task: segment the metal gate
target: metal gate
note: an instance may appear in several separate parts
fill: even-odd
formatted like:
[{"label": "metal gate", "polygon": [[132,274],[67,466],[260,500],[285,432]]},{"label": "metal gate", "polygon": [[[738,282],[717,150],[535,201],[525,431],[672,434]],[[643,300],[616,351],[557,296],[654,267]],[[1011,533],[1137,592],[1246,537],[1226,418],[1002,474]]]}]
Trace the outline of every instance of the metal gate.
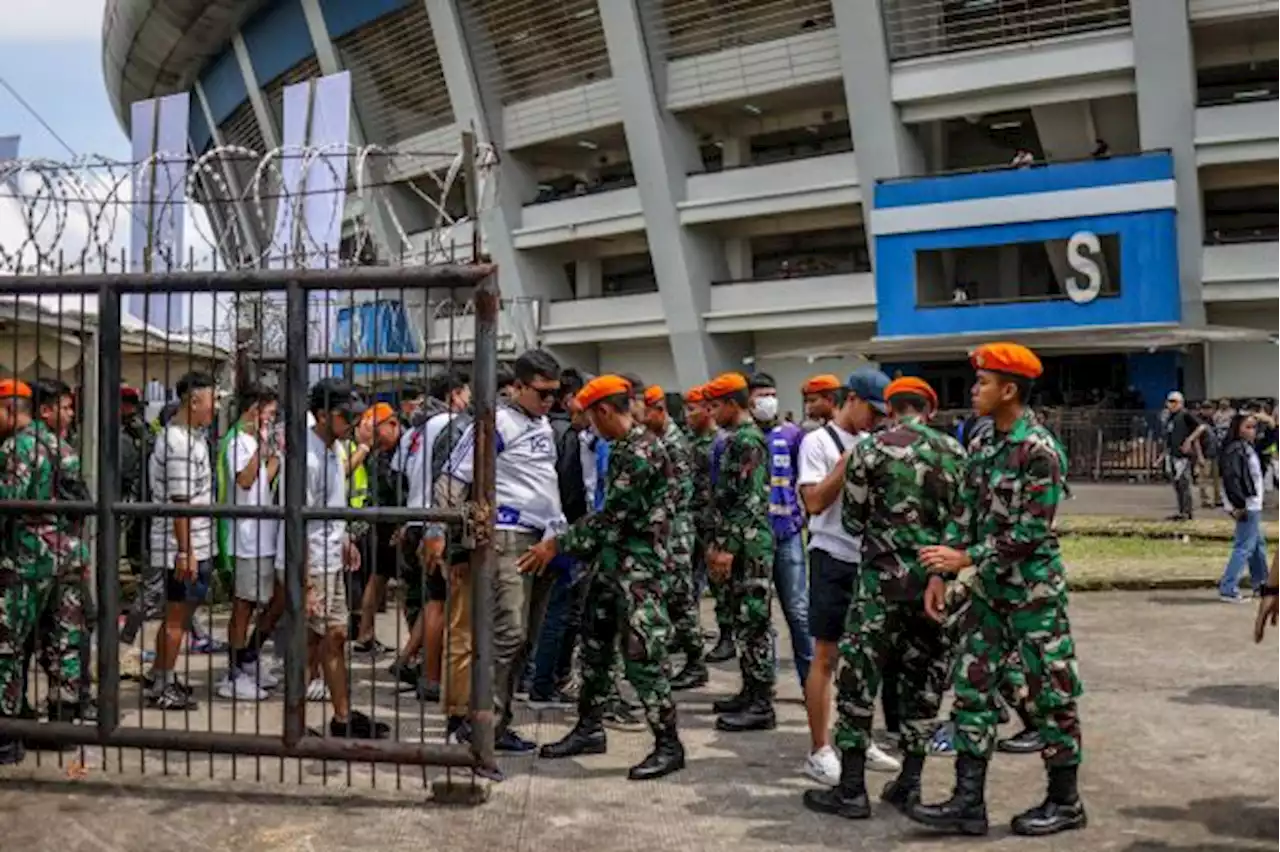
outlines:
[{"label": "metal gate", "polygon": [[[84,297],[96,297],[98,315],[93,334],[85,332],[81,314],[81,343],[97,356],[96,378],[82,381],[84,390],[97,385],[92,399],[78,399],[81,409],[95,409],[96,426],[80,436],[82,451],[96,455],[96,490],[84,499],[10,500],[0,503],[0,517],[11,526],[50,516],[83,525],[92,542],[92,586],[96,603],[96,723],[0,717],[0,736],[22,738],[48,747],[73,746],[99,754],[103,768],[123,768],[125,751],[146,763],[148,751],[162,752],[165,772],[172,752],[184,753],[189,774],[193,755],[209,761],[209,775],[215,776],[214,755],[231,755],[232,777],[240,773],[234,756],[255,756],[256,775],[263,775],[262,758],[279,758],[279,779],[285,780],[285,759],[345,762],[349,779],[353,764],[493,768],[492,633],[491,583],[494,555],[487,543],[492,527],[497,346],[500,300],[494,267],[479,263],[305,270],[252,269],[200,272],[0,276],[0,327],[10,324],[17,350],[18,317],[36,310],[36,369],[40,369],[41,310],[45,334],[60,339],[71,324],[65,307],[52,312],[50,299],[64,306]],[[145,405],[154,385],[172,387],[147,360],[144,326],[141,371],[136,367],[139,328],[122,309],[125,298],[187,298],[212,293],[215,305],[235,304],[235,317],[256,316],[257,326],[236,320],[226,352],[164,334],[155,363],[191,365],[206,359],[225,362],[220,387],[239,387],[249,373],[282,370],[279,392],[286,448],[304,448],[308,437],[307,391],[317,372],[339,372],[370,385],[370,395],[404,383],[406,372],[424,378],[454,365],[454,311],[442,319],[441,302],[467,306],[455,313],[474,330],[467,349],[475,428],[473,501],[458,508],[412,509],[389,506],[325,508],[304,506],[307,463],[303,452],[285,450],[283,498],[274,506],[191,505],[123,494],[122,482],[133,477],[121,465],[121,416],[125,365],[139,377],[139,403]],[[384,739],[346,739],[308,732],[308,653],[306,547],[307,523],[322,520],[340,520],[386,526],[410,522],[448,524],[470,545],[470,743],[449,743],[435,729],[440,720],[419,701],[417,713],[402,713],[400,691],[381,717],[391,722],[391,736]],[[176,717],[172,712],[145,709],[139,689],[121,671],[122,535],[126,527],[164,517],[198,517],[217,520],[274,519],[283,525],[285,646],[282,701],[254,701],[252,722],[233,701],[230,717],[214,703],[213,680],[226,658],[206,654],[208,707]],[[355,303],[356,293],[398,293],[401,304],[420,302],[429,333],[443,327],[449,341],[443,348],[424,339],[410,354],[363,351],[352,344],[339,354],[315,351],[316,304]],[[283,351],[269,352],[261,319],[265,304],[283,316]],[[370,711],[377,717],[383,665],[361,665],[361,675],[369,678]],[[210,602],[199,611],[219,626],[226,612]],[[198,655],[185,654],[188,686],[192,663]],[[347,668],[355,707],[354,668]],[[38,697],[39,672],[31,676]],[[397,646],[403,624],[396,618]]]}]

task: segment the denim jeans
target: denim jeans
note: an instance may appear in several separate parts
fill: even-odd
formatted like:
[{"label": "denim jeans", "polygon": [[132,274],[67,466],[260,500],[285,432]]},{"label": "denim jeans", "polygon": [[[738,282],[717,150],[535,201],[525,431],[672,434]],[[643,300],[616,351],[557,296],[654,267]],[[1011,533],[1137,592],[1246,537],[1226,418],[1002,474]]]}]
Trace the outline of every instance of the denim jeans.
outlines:
[{"label": "denim jeans", "polygon": [[574,586],[560,579],[552,589],[542,627],[536,642],[535,652],[532,662],[532,695],[550,696],[556,689],[561,652],[561,645],[565,637],[567,618],[575,590]]},{"label": "denim jeans", "polygon": [[1233,548],[1219,583],[1219,592],[1224,595],[1235,596],[1239,594],[1239,583],[1240,577],[1247,563],[1249,569],[1252,588],[1257,591],[1264,585],[1268,574],[1268,569],[1265,546],[1265,538],[1260,526],[1261,512],[1249,511],[1243,520],[1236,521]]},{"label": "denim jeans", "polygon": [[773,577],[778,600],[788,624],[796,669],[802,687],[807,676],[814,648],[808,625],[808,587],[806,559],[801,534],[776,543]]}]

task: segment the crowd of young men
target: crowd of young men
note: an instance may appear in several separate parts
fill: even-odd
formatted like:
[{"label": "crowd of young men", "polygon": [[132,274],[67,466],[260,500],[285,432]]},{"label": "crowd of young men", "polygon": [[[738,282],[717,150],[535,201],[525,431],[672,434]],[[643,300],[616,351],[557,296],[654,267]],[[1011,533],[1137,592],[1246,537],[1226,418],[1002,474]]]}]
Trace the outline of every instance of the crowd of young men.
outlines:
[{"label": "crowd of young men", "polygon": [[[1086,824],[1075,781],[1081,753],[1075,702],[1080,692],[1054,520],[1066,469],[1063,449],[1026,406],[1041,362],[1017,344],[988,344],[975,352],[974,410],[993,424],[966,447],[928,425],[938,399],[926,382],[859,368],[845,380],[815,375],[803,387],[811,432],[777,420],[776,387],[768,377],[727,373],[684,394],[686,427],[676,425],[663,390],[634,376],[605,375],[586,381],[538,349],[516,360],[497,412],[494,619],[495,748],[510,754],[538,748],[512,727],[514,698],[530,668],[539,693],[566,694],[575,644],[580,647],[577,723],[564,738],[539,750],[547,760],[605,752],[605,721],[621,673],[634,689],[654,738],[654,750],[628,773],[635,781],[661,777],[685,766],[675,694],[708,681],[697,609],[705,576],[716,593],[720,637],[710,661],[737,657],[742,689],[714,705],[718,731],[773,730],[777,663],[771,616],[776,593],[786,614],[813,738],[805,772],[825,786],[803,796],[807,808],[857,820],[871,815],[864,770],[899,771],[881,798],[916,821],[951,833],[986,833],[985,780],[1002,694],[1035,733],[1050,775],[1046,800],[1013,820],[1018,834],[1049,834]],[[305,531],[311,697],[333,703],[332,736],[383,738],[390,729],[351,707],[346,652],[380,653],[374,623],[381,591],[392,577],[406,584],[410,635],[391,670],[428,700],[444,699],[450,739],[468,739],[469,557],[455,532],[435,524],[398,526],[311,519]],[[309,507],[461,505],[472,497],[474,435],[466,376],[455,372],[436,380],[433,411],[409,394],[400,413],[336,379],[321,380],[309,391],[305,482],[299,490]],[[164,575],[167,602],[146,694],[159,710],[191,709],[193,692],[174,675],[179,648],[213,577],[215,553],[227,556],[234,592],[227,671],[217,693],[231,700],[263,700],[276,682],[259,654],[283,613],[284,546],[281,524],[262,518],[236,519],[218,533],[210,517],[187,513],[150,520],[149,559]],[[0,714],[24,713],[26,649],[47,607],[57,614],[47,666],[58,689],[50,716],[84,715],[85,564],[77,523],[55,515],[14,519],[16,548],[0,562]],[[212,379],[192,373],[178,385],[179,403],[145,459],[149,500],[212,506],[216,477],[225,502],[262,507],[282,499],[284,449],[274,392],[257,386],[241,389],[238,420],[214,453],[205,434],[216,413]],[[68,499],[55,483],[79,466],[65,438],[64,388],[33,389],[8,380],[0,385],[0,495],[8,499]],[[944,693],[954,688],[955,791],[944,804],[920,803],[920,777]],[[877,692],[905,757],[900,765],[872,742]],[[0,743],[0,762],[21,759],[21,743]],[[834,736],[830,719],[832,680],[839,682]]]}]

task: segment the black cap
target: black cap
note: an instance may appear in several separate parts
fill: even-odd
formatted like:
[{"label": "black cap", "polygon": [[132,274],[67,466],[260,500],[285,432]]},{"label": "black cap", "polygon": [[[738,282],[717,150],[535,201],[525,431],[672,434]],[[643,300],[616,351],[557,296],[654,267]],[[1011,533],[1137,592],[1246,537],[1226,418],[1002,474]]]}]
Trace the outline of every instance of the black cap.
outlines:
[{"label": "black cap", "polygon": [[351,416],[362,414],[367,408],[365,401],[349,382],[338,378],[325,378],[316,382],[309,391],[309,410],[313,412],[320,411],[340,411]]}]

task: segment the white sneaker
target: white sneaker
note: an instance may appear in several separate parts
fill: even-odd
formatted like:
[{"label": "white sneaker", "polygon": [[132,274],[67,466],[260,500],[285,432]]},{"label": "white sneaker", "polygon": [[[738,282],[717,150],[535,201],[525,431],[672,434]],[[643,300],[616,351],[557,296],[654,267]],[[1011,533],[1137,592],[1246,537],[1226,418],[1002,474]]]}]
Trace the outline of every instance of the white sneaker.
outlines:
[{"label": "white sneaker", "polygon": [[899,761],[885,752],[876,745],[871,743],[866,752],[866,768],[875,771],[889,773],[897,773],[902,769]]},{"label": "white sneaker", "polygon": [[241,666],[241,670],[247,678],[261,688],[267,690],[273,689],[279,686],[279,680],[271,671],[269,667],[260,656],[258,660]]},{"label": "white sneaker", "polygon": [[267,699],[267,693],[258,687],[253,680],[246,676],[244,672],[236,670],[234,673],[230,671],[226,673],[219,683],[216,689],[216,694],[221,698],[229,700],[252,701],[262,701]]},{"label": "white sneaker", "polygon": [[812,753],[808,756],[803,768],[803,773],[813,780],[821,784],[834,787],[839,785],[842,767],[840,759],[835,750],[829,745],[825,745],[817,751]]},{"label": "white sneaker", "polygon": [[322,702],[330,700],[330,693],[329,689],[322,678],[317,678],[309,682],[306,692],[306,700],[314,702]]}]

